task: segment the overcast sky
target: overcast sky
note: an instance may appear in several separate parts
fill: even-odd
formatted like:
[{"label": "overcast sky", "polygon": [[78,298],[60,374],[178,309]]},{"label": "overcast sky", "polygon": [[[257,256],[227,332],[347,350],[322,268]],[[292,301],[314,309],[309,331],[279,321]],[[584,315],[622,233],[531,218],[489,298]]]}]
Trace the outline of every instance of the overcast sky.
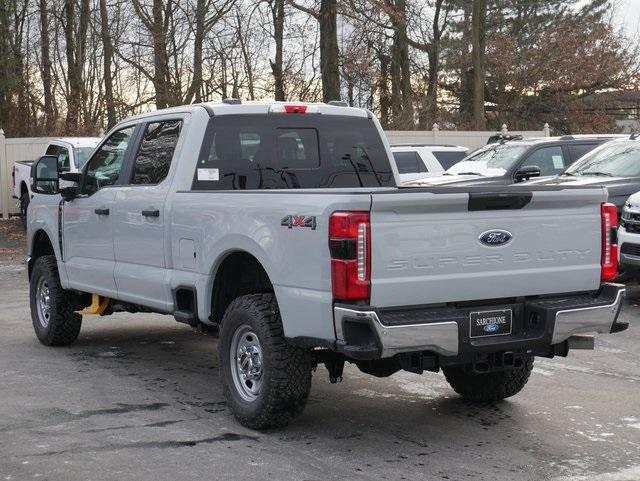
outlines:
[{"label": "overcast sky", "polygon": [[616,0],[616,15],[617,21],[624,29],[627,36],[638,36],[640,33],[640,0]]}]

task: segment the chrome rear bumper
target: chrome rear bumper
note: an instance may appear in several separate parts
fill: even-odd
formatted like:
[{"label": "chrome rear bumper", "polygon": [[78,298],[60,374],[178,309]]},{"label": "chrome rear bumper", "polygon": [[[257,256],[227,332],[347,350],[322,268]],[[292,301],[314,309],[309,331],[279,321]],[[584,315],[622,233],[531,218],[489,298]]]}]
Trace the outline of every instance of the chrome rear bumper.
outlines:
[{"label": "chrome rear bumper", "polygon": [[604,284],[603,289],[610,289],[612,298],[610,303],[599,306],[577,308],[557,311],[555,315],[555,321],[551,344],[556,344],[566,340],[573,335],[588,333],[610,333],[614,330],[613,325],[617,318],[621,309],[626,290],[623,284]]},{"label": "chrome rear bumper", "polygon": [[[491,338],[471,339],[467,338],[468,324],[464,324],[468,316],[467,309],[448,309],[446,319],[441,321],[426,309],[424,318],[416,317],[414,308],[411,323],[390,325],[379,311],[371,306],[362,308],[340,305],[334,306],[334,321],[338,348],[348,356],[356,358],[387,358],[399,353],[428,351],[442,356],[453,357],[476,350],[510,350],[516,346],[520,349],[542,352],[551,349],[552,345],[562,343],[577,334],[615,332],[626,329],[626,324],[615,324],[621,309],[625,293],[623,284],[602,284],[599,294],[591,296],[571,296],[563,298],[536,299],[522,303],[522,310],[528,317],[531,312],[540,317],[541,325],[539,335],[533,335],[523,327],[512,334]],[[366,329],[353,329],[357,325],[370,327]]]}]

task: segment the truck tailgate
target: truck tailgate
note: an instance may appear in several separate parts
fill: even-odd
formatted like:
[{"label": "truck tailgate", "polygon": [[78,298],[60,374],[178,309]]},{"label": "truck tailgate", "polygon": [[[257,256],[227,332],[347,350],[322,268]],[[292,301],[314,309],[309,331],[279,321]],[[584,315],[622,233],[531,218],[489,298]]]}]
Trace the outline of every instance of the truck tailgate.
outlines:
[{"label": "truck tailgate", "polygon": [[553,190],[536,190],[535,185],[519,189],[499,188],[494,192],[463,192],[411,190],[372,194],[371,221],[371,305],[381,308],[503,298],[597,290],[600,284],[601,228],[600,204],[606,201],[607,194],[604,188]]}]

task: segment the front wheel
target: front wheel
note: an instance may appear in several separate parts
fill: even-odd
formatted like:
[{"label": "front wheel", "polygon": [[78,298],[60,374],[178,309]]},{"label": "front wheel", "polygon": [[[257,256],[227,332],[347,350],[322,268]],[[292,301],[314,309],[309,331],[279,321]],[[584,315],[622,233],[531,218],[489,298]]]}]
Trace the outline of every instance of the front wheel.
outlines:
[{"label": "front wheel", "polygon": [[528,358],[521,367],[506,370],[487,373],[474,373],[466,370],[464,366],[455,366],[443,367],[443,371],[447,381],[454,390],[465,399],[477,402],[498,401],[513,396],[522,390],[528,381],[533,367],[533,358]]},{"label": "front wheel", "polygon": [[82,316],[76,313],[68,299],[68,295],[61,285],[58,274],[57,264],[55,256],[49,255],[37,258],[34,265],[30,280],[30,304],[32,321],[35,333],[41,343],[48,346],[59,346],[71,344],[77,339],[81,328]]},{"label": "front wheel", "polygon": [[284,426],[301,413],[305,406],[310,391],[312,366],[311,351],[289,344],[284,337],[278,306],[273,294],[252,294],[236,298],[228,307],[223,318],[218,349],[220,376],[228,406],[241,424],[253,429],[264,429]]}]

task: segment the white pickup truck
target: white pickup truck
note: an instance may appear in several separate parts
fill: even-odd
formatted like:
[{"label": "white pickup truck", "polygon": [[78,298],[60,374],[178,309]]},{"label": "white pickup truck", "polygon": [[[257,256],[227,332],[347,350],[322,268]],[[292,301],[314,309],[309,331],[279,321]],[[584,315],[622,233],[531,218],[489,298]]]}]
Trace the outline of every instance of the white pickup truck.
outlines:
[{"label": "white pickup truck", "polygon": [[79,335],[84,313],[107,315],[116,312],[158,312],[219,335],[218,364],[228,406],[243,425],[258,429],[284,425],[301,412],[310,392],[313,367],[324,363],[333,382],[341,378],[344,362],[352,362],[363,372],[384,378],[402,369],[416,373],[442,370],[455,391],[473,401],[503,400],[521,391],[530,376],[535,356],[566,356],[572,348],[593,348],[593,338],[583,334],[619,332],[629,325],[618,320],[625,289],[610,282],[617,274],[616,211],[603,187],[509,186],[414,188],[397,187],[398,173],[380,125],[370,111],[332,104],[245,103],[231,101],[171,108],[126,119],[111,130],[79,173],[59,172],[57,158],[44,155],[34,166],[34,188],[39,193],[31,203],[27,232],[31,317],[36,336],[45,346],[72,344]]},{"label": "white pickup truck", "polygon": [[[77,172],[82,168],[89,157],[100,140],[98,137],[71,137],[57,139],[49,142],[45,150],[44,155],[48,155],[57,156],[59,163],[59,168],[61,172]],[[12,173],[14,194],[13,198],[17,200],[17,204],[25,226],[28,206],[32,197],[31,186],[31,167],[34,161],[15,161]]]}]

